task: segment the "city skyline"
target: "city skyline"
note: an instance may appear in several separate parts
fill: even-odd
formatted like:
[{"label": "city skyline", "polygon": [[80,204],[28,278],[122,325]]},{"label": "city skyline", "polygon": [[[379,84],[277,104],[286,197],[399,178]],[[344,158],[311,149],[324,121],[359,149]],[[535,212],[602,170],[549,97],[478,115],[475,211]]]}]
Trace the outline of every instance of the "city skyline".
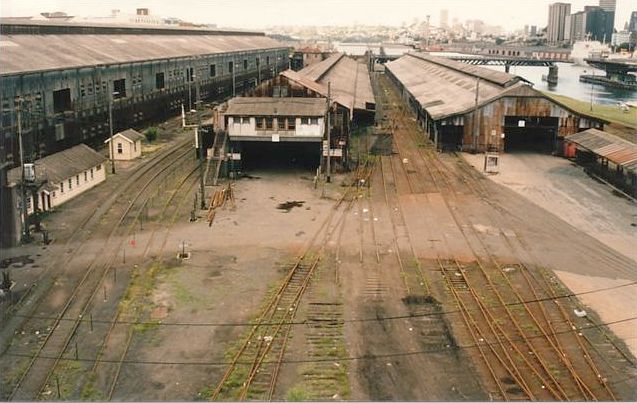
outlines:
[{"label": "city skyline", "polygon": [[[251,0],[234,1],[222,0],[214,2],[198,0],[185,0],[178,3],[163,1],[152,2],[144,0],[134,3],[123,0],[94,1],[48,0],[35,1],[5,0],[0,7],[0,16],[5,17],[35,16],[42,12],[61,11],[80,17],[96,17],[109,15],[112,9],[118,9],[125,13],[134,13],[136,7],[148,7],[153,15],[178,18],[196,23],[209,23],[224,27],[234,27],[252,29],[264,29],[268,27],[288,25],[308,26],[351,25],[357,24],[398,26],[404,23],[411,23],[416,19],[423,21],[430,14],[432,25],[439,26],[441,10],[448,10],[448,21],[479,19],[490,25],[499,25],[509,32],[521,29],[526,25],[535,25],[539,28],[547,27],[548,20],[548,7],[554,0],[521,1],[491,0],[487,3],[462,0],[443,1],[437,0],[428,1],[402,0],[387,2],[353,0],[346,2],[338,0],[312,1],[272,0],[263,1]],[[629,19],[633,2],[629,0],[618,0],[614,27],[619,31]],[[598,0],[570,0],[571,12],[576,12],[588,5],[598,5]],[[252,13],[245,10],[259,10]],[[498,10],[497,14],[493,13],[494,8]]]}]

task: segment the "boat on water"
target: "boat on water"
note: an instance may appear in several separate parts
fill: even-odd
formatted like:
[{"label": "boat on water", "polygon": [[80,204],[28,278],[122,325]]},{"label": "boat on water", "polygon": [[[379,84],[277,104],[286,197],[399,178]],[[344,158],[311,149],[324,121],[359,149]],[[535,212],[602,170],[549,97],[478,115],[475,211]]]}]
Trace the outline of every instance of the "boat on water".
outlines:
[{"label": "boat on water", "polygon": [[570,55],[573,64],[581,66],[587,66],[585,59],[590,58],[605,58],[609,56],[611,52],[611,49],[609,45],[596,41],[579,41],[574,43]]}]

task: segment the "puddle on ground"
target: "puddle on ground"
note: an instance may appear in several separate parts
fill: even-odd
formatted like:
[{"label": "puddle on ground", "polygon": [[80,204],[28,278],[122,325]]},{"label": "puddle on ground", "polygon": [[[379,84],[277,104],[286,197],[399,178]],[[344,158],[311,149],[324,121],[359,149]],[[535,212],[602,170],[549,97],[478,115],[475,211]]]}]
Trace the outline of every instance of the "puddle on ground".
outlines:
[{"label": "puddle on ground", "polygon": [[306,201],[286,201],[286,202],[278,204],[276,208],[280,210],[284,210],[286,213],[290,211],[291,211],[292,208],[297,207],[302,207],[305,202]]},{"label": "puddle on ground", "polygon": [[23,256],[18,256],[1,260],[0,263],[0,269],[4,269],[9,267],[9,266],[13,265],[13,267],[20,268],[25,266],[25,265],[34,263],[34,259],[31,259],[29,255],[21,255]]}]

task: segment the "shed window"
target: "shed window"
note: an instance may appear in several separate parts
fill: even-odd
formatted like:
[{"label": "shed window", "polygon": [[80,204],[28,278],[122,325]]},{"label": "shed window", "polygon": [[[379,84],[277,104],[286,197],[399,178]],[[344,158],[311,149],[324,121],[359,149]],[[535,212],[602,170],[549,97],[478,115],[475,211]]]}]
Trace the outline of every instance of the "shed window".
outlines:
[{"label": "shed window", "polygon": [[248,117],[242,117],[241,120],[242,118],[242,123],[245,124],[249,124],[250,122],[250,118]]},{"label": "shed window", "polygon": [[53,92],[53,105],[54,113],[58,113],[66,111],[71,109],[71,99],[70,88],[66,88]]},{"label": "shed window", "polygon": [[309,123],[309,118],[307,117],[302,117],[301,120],[301,124],[306,125],[310,124]]},{"label": "shed window", "polygon": [[117,80],[113,80],[113,99],[125,98],[126,96],[126,88],[125,79],[121,79]]},{"label": "shed window", "polygon": [[118,142],[117,145],[117,152],[118,154],[122,154],[123,152],[123,146],[121,142]]},{"label": "shed window", "polygon": [[210,77],[216,77],[216,66],[217,65],[214,64],[210,65]]},{"label": "shed window", "polygon": [[164,89],[165,87],[165,80],[164,73],[162,72],[160,73],[156,73],[156,89]]},{"label": "shed window", "polygon": [[265,124],[264,120],[266,120],[262,117],[257,117],[256,120],[256,128],[258,129],[265,128]]},{"label": "shed window", "polygon": [[318,125],[318,118],[313,117],[315,118],[310,118],[310,124],[313,125]]}]

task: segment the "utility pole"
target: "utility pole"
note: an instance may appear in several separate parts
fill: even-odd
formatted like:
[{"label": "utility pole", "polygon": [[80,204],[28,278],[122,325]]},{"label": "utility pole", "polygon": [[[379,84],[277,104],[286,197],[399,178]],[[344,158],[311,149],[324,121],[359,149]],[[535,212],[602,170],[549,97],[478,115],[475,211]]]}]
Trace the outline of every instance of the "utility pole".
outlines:
[{"label": "utility pole", "polygon": [[479,87],[480,79],[478,76],[476,84],[475,99],[474,107],[473,126],[473,153],[477,152],[478,138],[479,127],[478,122],[478,107]]},{"label": "utility pole", "polygon": [[191,84],[193,79],[192,68],[193,67],[188,67],[187,73],[188,89],[189,110],[190,112],[193,108],[192,107],[192,97]]},{"label": "utility pole", "polygon": [[20,188],[21,192],[21,217],[22,231],[21,238],[23,243],[29,242],[30,238],[28,223],[28,214],[26,202],[27,201],[26,188],[24,164],[24,157],[22,137],[21,116],[21,110],[22,102],[19,100],[17,111],[17,127],[20,163],[21,171],[21,184]]},{"label": "utility pole", "polygon": [[111,91],[110,84],[110,79],[109,81],[108,95],[109,97],[109,119],[110,141],[110,148],[111,166],[111,170],[112,174],[115,174],[115,165],[114,150],[113,131],[114,133],[113,124],[113,97],[119,92]]},{"label": "utility pole", "polygon": [[204,162],[204,150],[202,138],[201,133],[198,125],[195,129],[195,133],[197,138],[199,151],[199,157],[200,179],[200,191],[201,195],[200,200],[200,207],[202,210],[206,208],[205,203],[205,198],[204,175],[204,168],[203,170]]},{"label": "utility pole", "polygon": [[232,62],[231,61],[232,71],[232,96],[235,97],[236,95],[236,81],[235,83],[236,68],[234,58]]},{"label": "utility pole", "polygon": [[591,83],[591,93],[590,108],[591,113],[593,110],[593,105],[594,87],[594,83],[595,71],[593,68],[593,79]]},{"label": "utility pole", "polygon": [[326,182],[329,183],[331,182],[331,121],[330,117],[331,113],[330,114],[331,94],[331,84],[328,80],[327,104],[327,153],[326,176]]}]

